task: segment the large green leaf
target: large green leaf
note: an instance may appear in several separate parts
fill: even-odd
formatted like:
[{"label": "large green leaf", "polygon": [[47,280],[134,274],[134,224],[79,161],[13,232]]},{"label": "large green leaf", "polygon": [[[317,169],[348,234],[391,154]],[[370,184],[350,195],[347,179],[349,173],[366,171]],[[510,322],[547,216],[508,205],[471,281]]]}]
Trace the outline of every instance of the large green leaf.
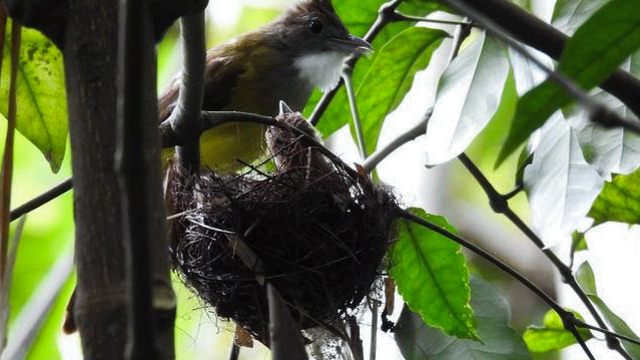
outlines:
[{"label": "large green leaf", "polygon": [[[561,317],[553,310],[549,310],[545,315],[543,321],[543,326],[529,326],[525,332],[523,338],[528,348],[532,352],[539,353],[560,350],[577,342],[573,334],[565,329]],[[585,341],[593,337],[589,330],[585,329],[577,329],[581,337]],[[573,312],[576,317],[582,320],[584,319],[578,313]]]},{"label": "large green leaf", "polygon": [[[582,25],[567,44],[559,63],[558,70],[572,79],[584,89],[590,89],[599,84],[629,56],[640,47],[640,3],[636,0],[613,0],[605,5]],[[518,108],[507,139],[496,161],[496,167],[500,164],[556,111],[571,102],[571,98],[561,87],[551,80],[547,80],[540,85],[530,91],[521,98]]]},{"label": "large green leaf", "polygon": [[359,112],[361,116],[362,125],[366,147],[371,151],[376,148],[381,127],[387,115],[398,106],[411,87],[416,72],[425,68],[429,63],[434,50],[439,47],[443,39],[449,35],[445,32],[421,27],[412,27],[402,32],[388,42],[380,51],[358,89],[356,98]]},{"label": "large green leaf", "polygon": [[[352,34],[364,36],[378,16],[378,10],[385,0],[345,0],[334,3],[334,7]],[[378,33],[372,44],[374,51],[372,55],[359,59],[354,69],[352,78],[355,88],[357,89],[367,73],[369,68],[378,55],[380,49],[391,39],[404,30],[412,26],[411,22],[402,21],[388,24]],[[336,95],[324,113],[322,119],[318,125],[318,129],[325,138],[348,123],[350,118],[349,105],[345,89],[341,88]],[[398,10],[404,13],[419,16],[424,16],[443,7],[433,1],[411,0],[401,4]],[[303,113],[307,118],[312,112],[322,96],[320,91],[316,90],[304,109]]]},{"label": "large green leaf", "polygon": [[[62,60],[62,55],[53,43],[36,30],[24,28],[22,32],[22,38],[17,83],[17,130],[34,144],[44,155],[54,173],[58,171],[64,157],[68,130],[67,123],[67,108]],[[0,82],[0,112],[3,116],[7,116],[8,106],[7,102],[9,90],[10,56],[10,31],[8,26],[3,54],[2,75]]]},{"label": "large green leaf", "polygon": [[[398,290],[411,310],[421,315],[422,319],[431,326],[441,329],[450,336],[477,340],[476,321],[469,303],[470,299],[469,276],[464,257],[460,252],[460,246],[446,237],[406,220],[400,220],[398,241],[390,248],[390,274],[396,281]],[[413,213],[427,221],[457,234],[457,231],[444,218],[428,214],[420,209],[410,209]]]},{"label": "large green leaf", "polygon": [[498,109],[506,80],[509,74],[510,67],[505,46],[483,32],[476,37],[471,45],[466,48],[456,57],[443,74],[440,80],[433,112],[427,127],[426,150],[426,164],[434,165],[446,162],[454,158],[464,151],[491,119]]},{"label": "large green leaf", "polygon": [[640,170],[636,170],[633,174],[615,176],[611,182],[606,182],[604,188],[594,202],[588,215],[595,220],[595,224],[599,224],[608,221],[624,222],[630,224],[640,224]]},{"label": "large green leaf", "polygon": [[[616,333],[638,340],[640,339],[633,331],[624,320],[614,313],[604,302],[598,295],[596,292],[595,277],[592,269],[589,263],[585,260],[580,266],[576,274],[576,279],[594,305],[598,308],[606,321]],[[621,341],[623,346],[633,358],[635,360],[640,360],[640,346],[625,341]]]},{"label": "large green leaf", "polygon": [[454,338],[446,335],[439,329],[426,325],[418,314],[412,312],[405,306],[396,326],[395,338],[403,355],[406,360],[525,360],[530,359],[530,355],[521,337],[508,325],[509,319],[509,311],[508,304],[503,296],[485,281],[473,275],[470,282],[471,292],[471,304],[478,320],[477,333],[482,342]]},{"label": "large green leaf", "polygon": [[577,29],[594,13],[610,0],[556,0],[551,22],[553,26],[570,36],[574,34]]},{"label": "large green leaf", "polygon": [[541,129],[540,142],[535,151],[532,163],[524,169],[524,186],[532,212],[532,220],[534,229],[548,244],[552,244],[568,236],[575,230],[586,215],[603,187],[604,179],[585,161],[575,132],[563,118],[561,114],[553,114],[552,119]]}]

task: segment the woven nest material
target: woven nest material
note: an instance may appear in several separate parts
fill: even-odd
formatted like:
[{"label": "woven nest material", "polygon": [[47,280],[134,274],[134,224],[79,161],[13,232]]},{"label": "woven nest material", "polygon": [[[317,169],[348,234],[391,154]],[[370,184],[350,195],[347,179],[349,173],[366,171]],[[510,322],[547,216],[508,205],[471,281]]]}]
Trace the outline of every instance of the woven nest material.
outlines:
[{"label": "woven nest material", "polygon": [[[343,318],[369,294],[394,231],[395,200],[388,190],[374,185],[365,178],[355,179],[329,161],[315,148],[306,145],[298,132],[274,127],[267,130],[267,143],[276,165],[276,171],[268,172],[256,168],[242,174],[221,176],[203,169],[199,175],[179,175],[175,168],[169,184],[172,212],[178,214],[172,224],[172,259],[182,278],[199,296],[214,308],[218,316],[234,320],[261,342],[268,342],[268,307],[264,282],[270,282],[278,289],[302,329],[332,323]],[[298,114],[283,114],[278,121],[300,128],[314,137],[314,129]]]}]

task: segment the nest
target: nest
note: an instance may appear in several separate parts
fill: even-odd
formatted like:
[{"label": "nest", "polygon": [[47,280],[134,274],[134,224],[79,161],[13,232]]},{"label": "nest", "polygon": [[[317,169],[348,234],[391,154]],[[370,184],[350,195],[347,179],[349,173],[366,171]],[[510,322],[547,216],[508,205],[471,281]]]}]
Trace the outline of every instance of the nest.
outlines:
[{"label": "nest", "polygon": [[[373,185],[365,176],[355,177],[328,160],[316,147],[309,146],[300,132],[288,126],[281,128],[272,127],[267,132],[267,143],[275,164],[275,170],[269,172],[257,166],[239,175],[219,175],[203,169],[199,175],[180,175],[174,167],[169,182],[170,206],[175,216],[171,226],[171,253],[174,266],[178,269],[184,282],[196,292],[198,296],[212,306],[220,317],[232,319],[263,343],[268,343],[268,307],[264,283],[268,281],[278,289],[301,329],[331,324],[346,317],[370,293],[390,241],[394,234],[394,219],[395,199],[387,189]],[[314,137],[316,132],[298,113],[280,115],[279,121],[302,130]]]}]

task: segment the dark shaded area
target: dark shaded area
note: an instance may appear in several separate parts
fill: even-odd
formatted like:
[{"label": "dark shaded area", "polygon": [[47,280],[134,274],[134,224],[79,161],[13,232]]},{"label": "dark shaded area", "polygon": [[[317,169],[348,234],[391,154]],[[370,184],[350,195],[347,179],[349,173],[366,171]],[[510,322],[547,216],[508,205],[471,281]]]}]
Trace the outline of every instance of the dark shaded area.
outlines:
[{"label": "dark shaded area", "polygon": [[[67,24],[69,13],[77,11],[68,0],[4,0],[3,4],[7,9],[11,17],[20,21],[22,25],[40,30],[44,34],[52,40],[62,50],[67,34]],[[197,13],[207,5],[208,0],[184,0],[180,1],[164,0],[150,0],[150,7],[153,18],[154,37],[156,42],[160,40],[168,28],[181,16]],[[95,32],[89,37],[104,35]]]}]

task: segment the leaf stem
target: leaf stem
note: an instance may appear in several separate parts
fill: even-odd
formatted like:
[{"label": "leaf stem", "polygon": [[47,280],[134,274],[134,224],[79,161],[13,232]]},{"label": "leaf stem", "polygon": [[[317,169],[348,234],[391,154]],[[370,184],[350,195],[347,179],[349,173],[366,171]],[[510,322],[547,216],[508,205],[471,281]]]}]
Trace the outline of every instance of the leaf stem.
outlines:
[{"label": "leaf stem", "polygon": [[574,325],[578,327],[584,328],[603,333],[607,335],[613,336],[637,345],[640,345],[640,341],[636,338],[632,338],[615,332],[592,325],[586,323],[576,318],[574,321]]},{"label": "leaf stem", "polygon": [[475,26],[473,23],[461,21],[453,21],[445,20],[433,19],[426,17],[408,15],[395,11],[392,21],[396,22],[399,21],[424,22],[429,23],[451,25],[457,25],[473,27]]},{"label": "leaf stem", "polygon": [[358,111],[356,97],[352,80],[353,66],[346,64],[343,68],[342,78],[344,82],[350,107],[353,124],[355,130],[357,143],[361,159],[366,159],[368,155],[362,127],[362,125]]}]

